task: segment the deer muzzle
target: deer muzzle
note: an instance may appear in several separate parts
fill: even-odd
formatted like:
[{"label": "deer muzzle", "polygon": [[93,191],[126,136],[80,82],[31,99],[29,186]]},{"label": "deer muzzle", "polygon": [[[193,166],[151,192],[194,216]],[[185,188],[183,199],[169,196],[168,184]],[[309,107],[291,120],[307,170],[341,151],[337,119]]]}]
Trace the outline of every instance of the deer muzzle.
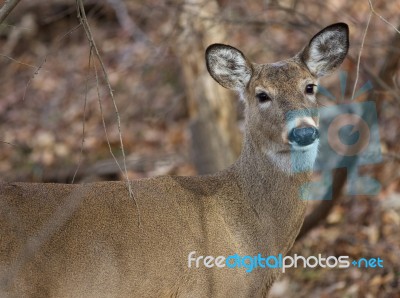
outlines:
[{"label": "deer muzzle", "polygon": [[307,146],[315,142],[319,137],[319,130],[315,127],[311,126],[309,127],[293,128],[290,132],[288,138],[290,143],[295,143],[299,146]]}]

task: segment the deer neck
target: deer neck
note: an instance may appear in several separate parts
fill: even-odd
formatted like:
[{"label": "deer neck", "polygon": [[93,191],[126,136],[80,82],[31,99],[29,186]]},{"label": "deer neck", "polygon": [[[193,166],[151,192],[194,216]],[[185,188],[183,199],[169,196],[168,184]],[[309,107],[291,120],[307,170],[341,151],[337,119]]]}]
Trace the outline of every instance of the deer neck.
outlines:
[{"label": "deer neck", "polygon": [[[238,182],[242,190],[243,198],[251,207],[259,218],[260,223],[270,230],[272,226],[280,239],[295,239],[298,233],[304,219],[306,203],[300,196],[300,190],[303,184],[308,182],[311,178],[309,173],[291,173],[283,171],[276,166],[268,157],[257,149],[255,144],[245,139],[242,152],[234,167],[235,171],[237,172]],[[281,252],[285,251],[293,244],[285,241],[277,245]]]}]

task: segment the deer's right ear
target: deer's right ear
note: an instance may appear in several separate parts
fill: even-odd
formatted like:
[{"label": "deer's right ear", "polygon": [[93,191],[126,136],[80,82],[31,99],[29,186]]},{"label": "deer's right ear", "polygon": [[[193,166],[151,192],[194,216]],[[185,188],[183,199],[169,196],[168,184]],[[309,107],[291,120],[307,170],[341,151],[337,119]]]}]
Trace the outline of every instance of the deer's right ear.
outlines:
[{"label": "deer's right ear", "polygon": [[224,87],[230,89],[240,92],[247,86],[252,74],[252,69],[251,65],[240,51],[234,47],[222,44],[213,44],[208,47],[206,51],[206,62],[207,68],[211,76],[220,84]]}]

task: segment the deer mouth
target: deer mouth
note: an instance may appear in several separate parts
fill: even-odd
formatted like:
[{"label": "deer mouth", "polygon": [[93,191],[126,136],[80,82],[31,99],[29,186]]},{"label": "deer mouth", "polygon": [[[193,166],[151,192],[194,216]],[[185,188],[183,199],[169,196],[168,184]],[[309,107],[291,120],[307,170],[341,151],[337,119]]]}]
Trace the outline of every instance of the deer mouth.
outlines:
[{"label": "deer mouth", "polygon": [[283,154],[290,154],[291,152],[291,150],[289,149],[285,150],[276,151],[278,152],[276,153]]},{"label": "deer mouth", "polygon": [[290,142],[286,144],[288,145],[285,149],[279,150],[276,152],[279,154],[292,154],[298,152],[306,152],[311,150],[315,150],[316,146],[317,148],[319,144],[319,140],[315,140],[313,143],[303,146],[296,143],[292,143]]}]

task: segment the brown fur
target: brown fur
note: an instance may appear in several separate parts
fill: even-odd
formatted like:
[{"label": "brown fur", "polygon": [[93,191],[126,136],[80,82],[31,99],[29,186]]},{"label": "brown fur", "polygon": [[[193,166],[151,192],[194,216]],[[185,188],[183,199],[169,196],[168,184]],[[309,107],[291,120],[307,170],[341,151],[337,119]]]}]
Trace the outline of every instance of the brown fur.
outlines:
[{"label": "brown fur", "polygon": [[[242,268],[188,268],[188,253],[196,250],[196,256],[241,254],[245,255],[285,255],[291,247],[302,224],[306,203],[299,198],[299,186],[309,180],[309,174],[285,173],[268,159],[265,152],[274,152],[290,146],[281,138],[285,127],[284,114],[290,110],[317,105],[304,96],[304,84],[318,80],[297,55],[296,57],[277,64],[246,64],[252,75],[242,92],[246,105],[246,124],[243,151],[238,161],[229,168],[213,175],[190,177],[167,176],[133,181],[132,187],[138,208],[130,197],[125,182],[110,182],[76,185],[15,183],[0,183],[0,297],[265,297],[273,282],[279,275],[279,269],[256,269],[249,274]],[[262,88],[274,97],[269,109],[260,109],[255,94],[256,87]],[[138,211],[142,226],[138,227]],[[245,82],[242,76],[240,83]]]}]

